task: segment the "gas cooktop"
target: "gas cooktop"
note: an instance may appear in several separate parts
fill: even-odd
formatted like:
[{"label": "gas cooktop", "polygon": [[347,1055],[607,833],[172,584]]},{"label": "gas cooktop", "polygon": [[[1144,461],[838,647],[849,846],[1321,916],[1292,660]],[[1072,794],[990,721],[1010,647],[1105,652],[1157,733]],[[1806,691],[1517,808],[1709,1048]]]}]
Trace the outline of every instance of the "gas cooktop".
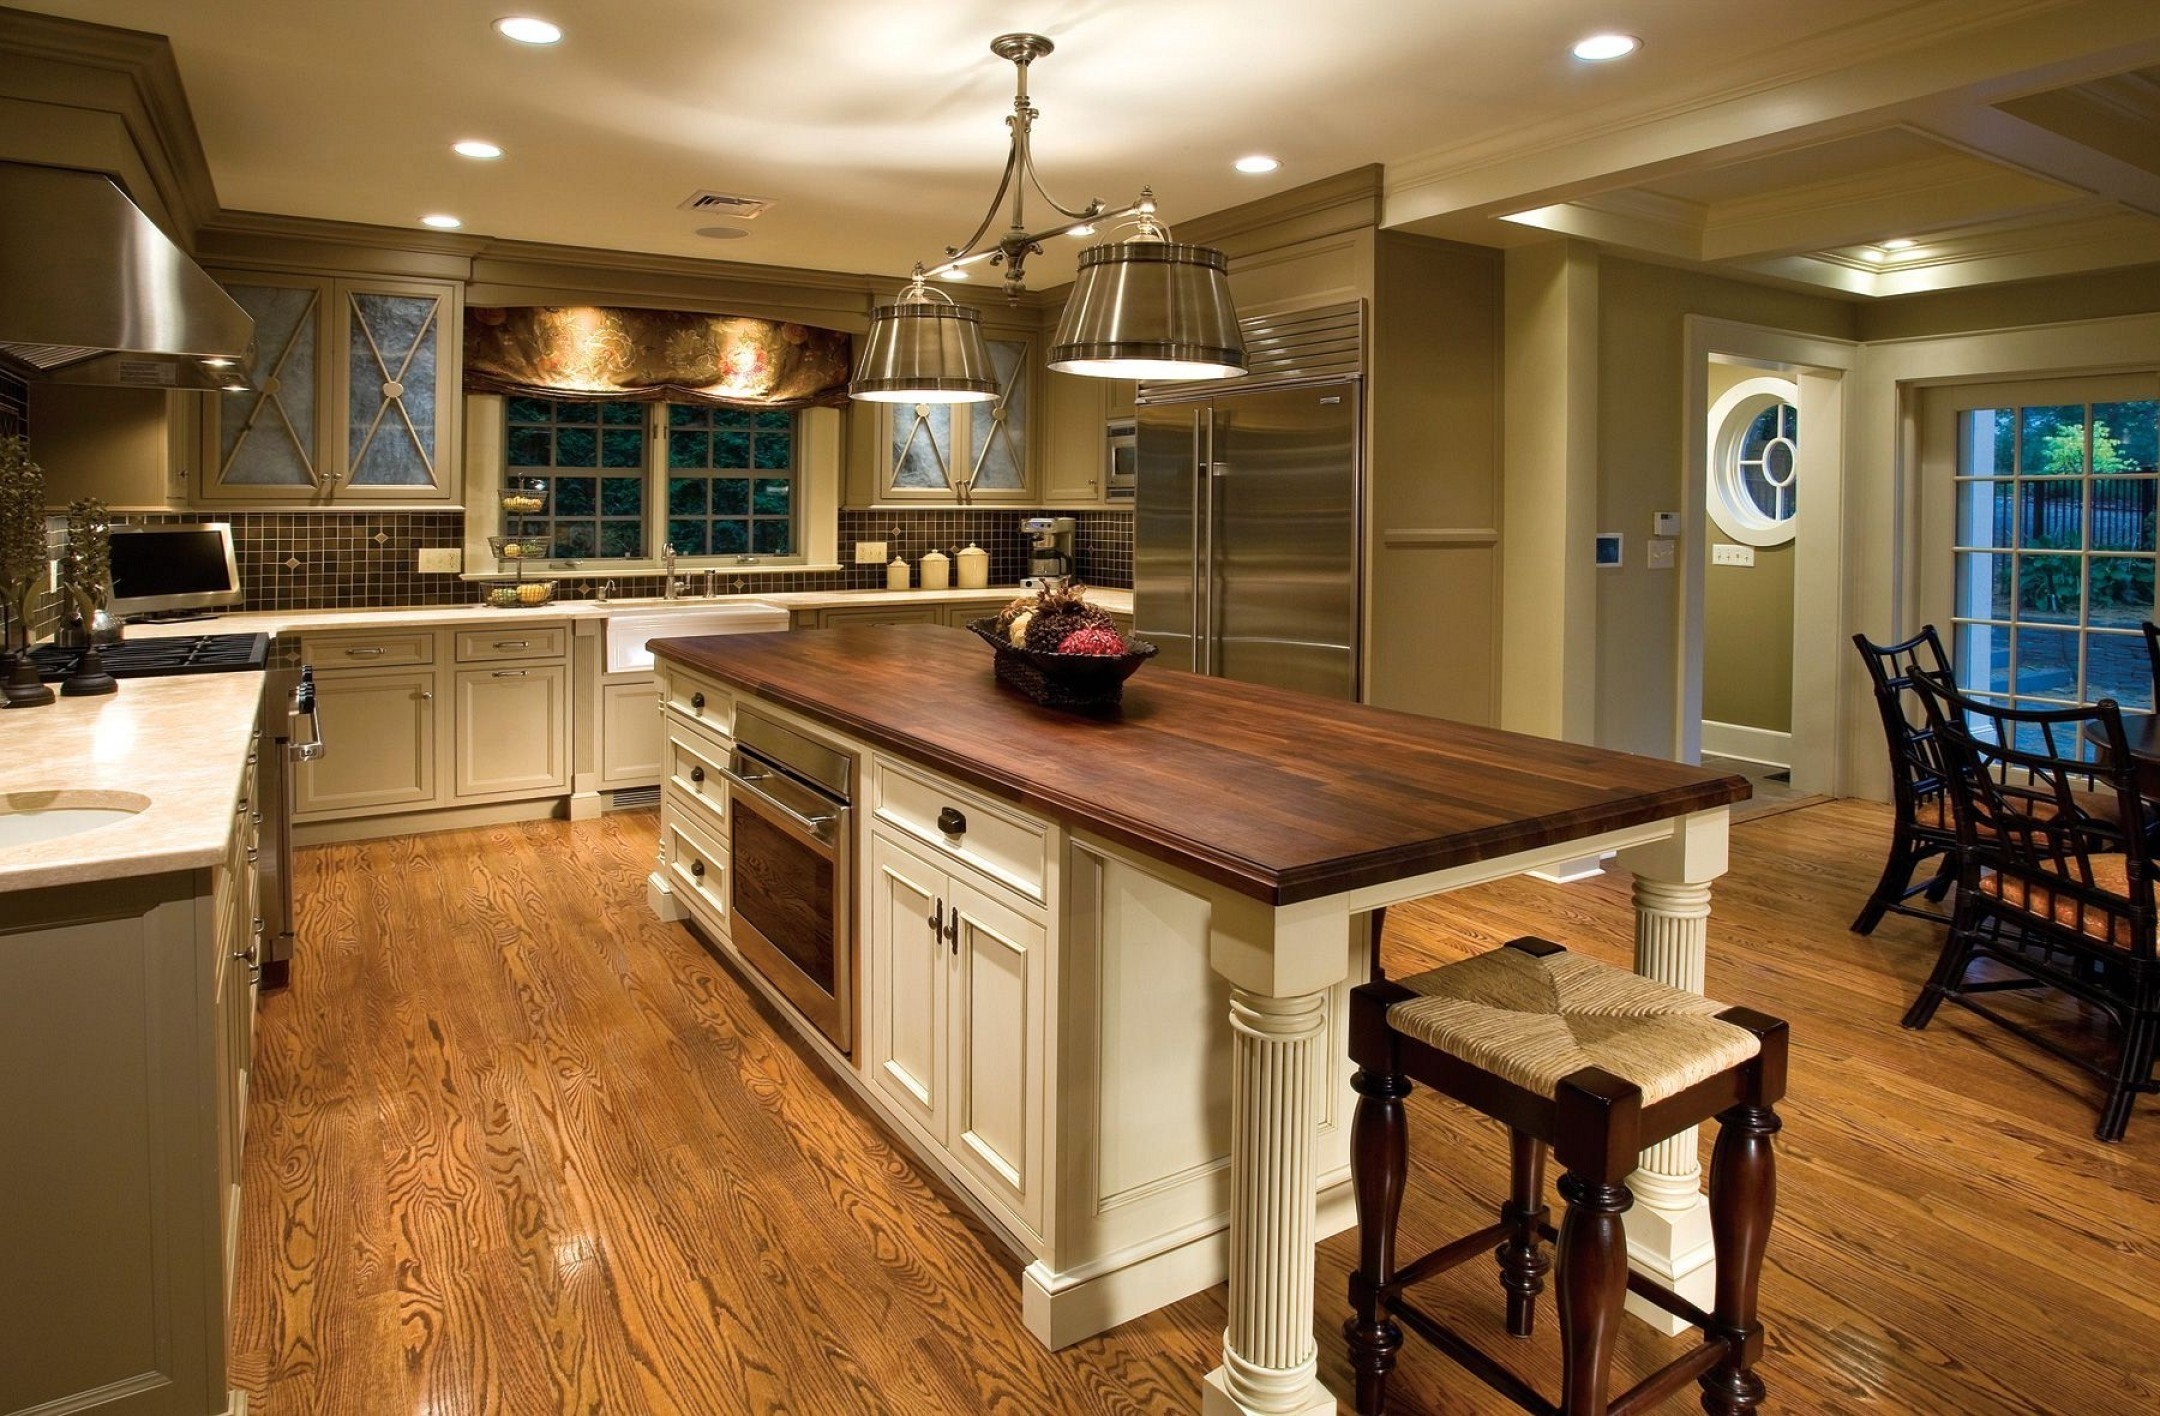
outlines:
[{"label": "gas cooktop", "polygon": [[[139,640],[102,646],[100,652],[107,672],[115,678],[159,677],[175,675],[264,670],[268,656],[268,635],[258,634],[216,634]],[[34,647],[29,653],[38,670],[41,681],[56,682],[67,678],[86,651],[82,648],[47,644]]]}]

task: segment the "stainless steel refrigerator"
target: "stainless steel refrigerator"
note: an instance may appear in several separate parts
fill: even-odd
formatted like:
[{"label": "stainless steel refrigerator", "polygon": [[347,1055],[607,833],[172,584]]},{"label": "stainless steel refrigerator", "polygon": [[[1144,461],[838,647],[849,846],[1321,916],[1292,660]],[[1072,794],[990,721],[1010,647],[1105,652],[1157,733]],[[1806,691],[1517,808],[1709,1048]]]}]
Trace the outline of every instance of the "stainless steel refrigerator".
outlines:
[{"label": "stainless steel refrigerator", "polygon": [[1135,628],[1159,646],[1161,665],[1348,699],[1358,697],[1361,485],[1359,385],[1350,380],[1225,395],[1203,401],[1150,403],[1137,409],[1138,467],[1135,533]]}]

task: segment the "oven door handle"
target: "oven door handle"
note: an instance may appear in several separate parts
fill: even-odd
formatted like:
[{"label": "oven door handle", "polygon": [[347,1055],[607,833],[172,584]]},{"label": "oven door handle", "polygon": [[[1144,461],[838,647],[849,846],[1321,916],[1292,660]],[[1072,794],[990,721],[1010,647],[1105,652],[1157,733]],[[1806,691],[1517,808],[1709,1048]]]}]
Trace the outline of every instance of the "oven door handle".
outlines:
[{"label": "oven door handle", "polygon": [[773,797],[754,784],[770,774],[761,773],[756,777],[747,776],[731,767],[721,767],[721,772],[731,783],[759,802],[778,812],[794,823],[821,845],[826,845],[824,830],[839,818],[837,814],[806,816]]},{"label": "oven door handle", "polygon": [[311,706],[306,712],[292,714],[293,719],[305,719],[309,736],[306,741],[293,740],[290,744],[290,754],[294,760],[306,762],[319,760],[325,755],[325,748],[318,708]]}]

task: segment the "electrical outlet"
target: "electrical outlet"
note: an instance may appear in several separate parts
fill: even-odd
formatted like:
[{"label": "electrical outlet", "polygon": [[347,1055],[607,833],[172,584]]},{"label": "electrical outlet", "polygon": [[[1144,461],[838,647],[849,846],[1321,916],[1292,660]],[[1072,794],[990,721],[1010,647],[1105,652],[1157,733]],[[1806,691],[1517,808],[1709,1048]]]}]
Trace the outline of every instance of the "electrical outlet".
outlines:
[{"label": "electrical outlet", "polygon": [[1674,542],[1669,539],[1648,539],[1645,545],[1645,564],[1647,569],[1656,570],[1668,570],[1674,567]]},{"label": "electrical outlet", "polygon": [[1755,563],[1755,555],[1754,548],[1746,545],[1726,543],[1718,543],[1713,545],[1712,564],[1742,567],[1752,567]]},{"label": "electrical outlet", "polygon": [[854,564],[884,564],[887,560],[887,541],[856,541],[854,545]]},{"label": "electrical outlet", "polygon": [[417,573],[434,574],[440,573],[455,574],[462,570],[462,549],[455,547],[419,548],[417,555]]}]

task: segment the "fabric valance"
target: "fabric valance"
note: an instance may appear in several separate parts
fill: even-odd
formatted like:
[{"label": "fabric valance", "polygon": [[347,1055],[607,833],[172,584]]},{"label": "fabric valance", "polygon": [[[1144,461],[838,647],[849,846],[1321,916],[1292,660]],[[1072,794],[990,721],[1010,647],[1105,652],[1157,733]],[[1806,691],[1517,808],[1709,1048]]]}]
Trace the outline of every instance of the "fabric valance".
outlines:
[{"label": "fabric valance", "polygon": [[467,392],[785,409],[844,404],[852,362],[852,337],[845,332],[747,317],[646,309],[583,307],[468,307],[464,330],[464,387]]}]

